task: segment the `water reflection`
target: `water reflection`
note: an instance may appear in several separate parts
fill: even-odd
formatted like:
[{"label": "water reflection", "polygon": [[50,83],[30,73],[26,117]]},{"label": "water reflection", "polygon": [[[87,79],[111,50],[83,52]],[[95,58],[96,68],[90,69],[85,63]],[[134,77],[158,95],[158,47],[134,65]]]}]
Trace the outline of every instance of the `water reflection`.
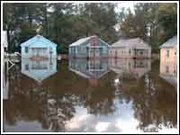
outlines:
[{"label": "water reflection", "polygon": [[40,60],[36,60],[26,59],[22,58],[21,61],[21,73],[35,80],[40,83],[45,79],[54,74],[57,72],[57,60],[55,59]]},{"label": "water reflection", "polygon": [[146,73],[151,70],[151,60],[147,59],[110,59],[110,69],[117,73],[120,76],[118,77],[125,78],[129,77],[131,78],[135,78],[137,79],[141,77]]},{"label": "water reflection", "polygon": [[160,77],[169,83],[176,87],[177,85],[177,61],[175,60],[170,61],[162,60],[160,62]]},{"label": "water reflection", "polygon": [[108,59],[89,59],[91,60],[83,59],[70,59],[69,62],[69,70],[70,70],[81,76],[85,78],[88,78],[90,83],[94,85],[97,85],[97,80],[106,74],[109,70],[108,63]]},{"label": "water reflection", "polygon": [[[131,69],[126,62],[120,64],[117,60],[118,65],[124,65],[123,73],[123,77],[121,77],[121,72],[115,72],[123,70],[114,65],[107,62],[96,62],[95,67],[101,68],[102,72],[91,72],[90,68],[86,68],[90,62],[80,60],[77,65],[71,61],[72,62],[62,61],[57,63],[57,72],[47,79],[43,81],[41,85],[39,85],[34,81],[28,77],[21,74],[21,65],[15,65],[9,72],[9,98],[3,101],[4,105],[3,113],[4,115],[4,130],[7,131],[108,131],[124,133],[128,132],[135,133],[140,133],[148,131],[162,131],[172,133],[172,131],[176,131],[177,125],[177,94],[175,88],[171,85],[162,80],[159,76],[159,60],[152,63],[148,61],[140,62],[131,61]],[[72,67],[79,72],[88,78],[95,76],[98,80],[98,84],[92,86],[88,81],[78,74],[68,69]],[[120,83],[115,86],[113,81],[119,77]],[[131,72],[129,73],[125,67],[125,63]],[[109,71],[109,67],[113,69],[117,68],[118,70]],[[136,70],[132,70],[134,66]]]}]

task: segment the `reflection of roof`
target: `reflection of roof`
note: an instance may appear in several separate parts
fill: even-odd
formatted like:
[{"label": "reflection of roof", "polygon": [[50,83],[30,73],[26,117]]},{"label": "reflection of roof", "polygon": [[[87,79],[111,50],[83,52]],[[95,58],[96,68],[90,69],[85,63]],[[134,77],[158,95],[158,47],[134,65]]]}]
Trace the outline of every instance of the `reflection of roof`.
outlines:
[{"label": "reflection of roof", "polygon": [[90,78],[89,81],[90,84],[94,86],[97,86],[98,82],[99,81],[95,78]]},{"label": "reflection of roof", "polygon": [[105,74],[109,72],[108,69],[106,72],[105,70],[101,71],[95,71],[95,73],[93,73],[89,71],[88,70],[83,72],[84,71],[79,71],[75,69],[69,68],[69,70],[79,75],[80,76],[84,77],[85,78],[94,78],[98,79],[105,75]]},{"label": "reflection of roof", "polygon": [[[55,46],[56,48],[57,45],[49,40],[40,35],[37,35],[28,40],[24,42],[20,45],[21,47],[24,46],[29,46],[34,44],[35,42],[37,46],[44,45],[42,44],[47,45]],[[36,43],[41,42],[38,44]]]},{"label": "reflection of roof", "polygon": [[177,84],[177,77],[176,76],[164,75],[160,75],[160,77],[168,82],[174,86],[178,85]]},{"label": "reflection of roof", "polygon": [[177,36],[178,35],[174,36],[170,39],[161,45],[160,48],[168,48],[172,47],[177,46]]},{"label": "reflection of roof", "polygon": [[39,82],[43,82],[42,81],[55,73],[57,72],[55,71],[41,70],[32,70],[28,71],[22,71],[23,74]]},{"label": "reflection of roof", "polygon": [[150,46],[141,39],[139,38],[133,38],[131,39],[121,39],[111,45],[111,47],[137,47],[150,48]]}]

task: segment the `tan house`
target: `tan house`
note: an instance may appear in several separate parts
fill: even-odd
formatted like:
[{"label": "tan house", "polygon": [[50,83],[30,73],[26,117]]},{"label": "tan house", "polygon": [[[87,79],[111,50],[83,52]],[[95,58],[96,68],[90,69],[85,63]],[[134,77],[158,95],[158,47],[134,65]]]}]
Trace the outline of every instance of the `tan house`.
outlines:
[{"label": "tan house", "polygon": [[109,53],[109,57],[112,58],[151,58],[151,47],[141,39],[139,38],[135,38],[131,39],[121,39],[110,46]]},{"label": "tan house", "polygon": [[160,77],[164,79],[170,83],[173,84],[177,83],[177,78],[176,80],[177,76],[177,36],[175,36],[173,37],[164,43],[160,46]]}]

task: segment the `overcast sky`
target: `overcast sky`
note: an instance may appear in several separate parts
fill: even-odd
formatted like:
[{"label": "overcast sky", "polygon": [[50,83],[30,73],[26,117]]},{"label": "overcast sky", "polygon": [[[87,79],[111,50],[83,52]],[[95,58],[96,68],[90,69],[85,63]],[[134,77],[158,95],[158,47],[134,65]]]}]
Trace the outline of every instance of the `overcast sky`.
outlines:
[{"label": "overcast sky", "polygon": [[[117,7],[118,8],[115,8],[116,13],[117,12],[120,12],[122,10],[119,10],[123,7],[126,9],[130,8],[133,13],[134,13],[134,6],[135,2],[131,1],[127,2],[118,2]],[[136,3],[137,3],[137,2],[136,1]]]}]

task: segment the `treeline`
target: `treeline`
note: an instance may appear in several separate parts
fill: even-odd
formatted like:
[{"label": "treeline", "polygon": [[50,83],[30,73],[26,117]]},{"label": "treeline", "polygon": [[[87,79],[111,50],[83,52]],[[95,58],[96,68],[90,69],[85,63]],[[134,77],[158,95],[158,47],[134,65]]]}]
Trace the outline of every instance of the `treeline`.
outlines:
[{"label": "treeline", "polygon": [[[105,41],[111,44],[116,41],[120,38],[136,37],[140,37],[149,43],[152,47],[154,52],[157,52],[159,45],[172,36],[177,33],[177,5],[168,3],[166,4],[147,3],[145,4],[140,3],[135,5],[135,11],[134,15],[129,9],[120,9],[120,12],[115,12],[115,8],[117,8],[117,4],[113,3],[85,3],[83,4],[71,3],[9,3],[3,3],[3,29],[7,30],[8,34],[9,52],[20,51],[19,44],[36,35],[37,28],[40,32],[40,34],[46,37],[57,44],[58,44],[58,53],[68,53],[68,46],[73,42],[81,38],[93,35],[96,35],[101,38]],[[118,24],[120,25],[120,31],[115,31],[114,26]]]},{"label": "treeline", "polygon": [[142,4],[144,3],[139,3],[141,4],[136,4],[134,7],[134,15],[129,9],[125,15],[123,11],[120,16],[124,16],[123,20],[121,22],[121,36],[128,37],[139,37],[143,39],[151,45],[153,53],[154,52],[158,52],[159,50],[159,46],[164,42],[173,36],[177,34],[177,4],[175,3],[148,3]]}]

